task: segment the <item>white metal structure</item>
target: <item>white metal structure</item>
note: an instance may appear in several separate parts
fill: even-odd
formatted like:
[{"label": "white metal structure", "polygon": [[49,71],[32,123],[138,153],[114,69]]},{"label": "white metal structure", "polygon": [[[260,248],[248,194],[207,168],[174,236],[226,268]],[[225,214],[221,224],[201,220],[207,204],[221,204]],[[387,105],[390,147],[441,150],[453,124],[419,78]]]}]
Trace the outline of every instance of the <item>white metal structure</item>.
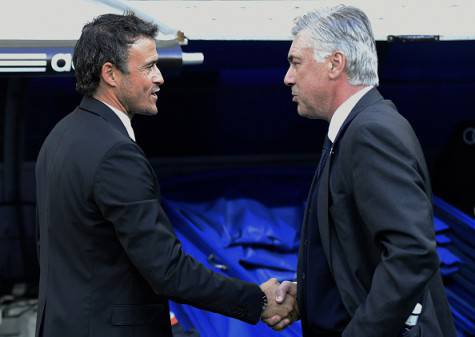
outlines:
[{"label": "white metal structure", "polygon": [[290,1],[281,0],[255,1],[166,1],[152,0],[146,1],[106,0],[3,0],[0,12],[0,39],[23,39],[66,40],[78,39],[82,25],[98,15],[106,12],[121,13],[121,6],[126,5],[160,23],[163,31],[172,34],[161,38],[174,38],[174,32],[181,30],[189,40],[291,40],[290,29],[293,18],[319,6],[335,5],[342,2],[362,8],[369,15],[377,40],[386,40],[388,35],[439,35],[441,40],[462,40],[475,38],[475,0],[338,0]]}]

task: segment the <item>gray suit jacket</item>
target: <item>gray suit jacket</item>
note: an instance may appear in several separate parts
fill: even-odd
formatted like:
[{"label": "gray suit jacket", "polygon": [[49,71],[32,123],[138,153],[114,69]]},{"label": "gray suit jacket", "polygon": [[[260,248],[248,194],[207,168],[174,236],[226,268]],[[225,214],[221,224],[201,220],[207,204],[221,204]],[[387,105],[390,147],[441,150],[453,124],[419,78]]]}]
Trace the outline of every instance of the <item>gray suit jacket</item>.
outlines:
[{"label": "gray suit jacket", "polygon": [[[422,303],[423,311],[416,327],[412,329],[410,336],[455,337],[455,330],[441,280],[433,224],[430,181],[422,150],[410,125],[397,111],[392,102],[384,100],[376,89],[372,89],[359,101],[350,114],[336,138],[332,153],[323,170],[319,186],[317,207],[319,228],[323,249],[344,305],[352,319],[341,334],[345,337],[397,337],[416,303]],[[304,327],[304,336],[318,336]],[[305,287],[317,287],[319,284],[304,284]],[[313,205],[308,205],[307,212],[312,211]]]},{"label": "gray suit jacket", "polygon": [[140,148],[129,137],[119,118],[104,104],[92,98],[85,97],[79,107],[57,124],[43,144],[36,164],[37,196],[37,208],[40,238],[40,281],[37,335],[52,337],[99,337],[130,336],[171,337],[168,303],[170,299],[240,319],[255,324],[259,319],[263,294],[257,285],[224,277],[209,270],[184,253],[160,204],[159,185],[153,169]]}]

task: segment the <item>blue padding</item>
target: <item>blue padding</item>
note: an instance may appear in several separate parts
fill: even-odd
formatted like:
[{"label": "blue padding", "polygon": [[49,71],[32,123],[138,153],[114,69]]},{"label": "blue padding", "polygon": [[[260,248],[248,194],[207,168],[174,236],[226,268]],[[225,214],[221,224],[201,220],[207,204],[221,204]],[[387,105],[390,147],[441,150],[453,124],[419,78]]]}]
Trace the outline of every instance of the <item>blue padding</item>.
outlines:
[{"label": "blue padding", "polygon": [[449,250],[447,248],[441,247],[437,247],[437,251],[440,258],[442,264],[448,266],[452,266],[459,263],[460,259],[456,256]]},{"label": "blue padding", "polygon": [[450,244],[452,242],[450,238],[447,236],[443,234],[437,234],[436,237],[436,241],[438,246],[446,246]]},{"label": "blue padding", "polygon": [[438,208],[442,210],[447,213],[451,214],[454,218],[467,226],[473,231],[475,231],[475,219],[469,216],[448,203],[446,202],[442,199],[434,196],[433,201],[434,207]]},{"label": "blue padding", "polygon": [[440,269],[442,276],[446,277],[451,276],[453,275],[459,271],[459,267],[460,259],[455,255],[448,249],[443,247],[437,247],[437,251],[441,262],[441,267]]},{"label": "blue padding", "polygon": [[[162,180],[163,207],[169,216],[185,251],[212,270],[231,276],[259,284],[272,277],[282,280],[295,280],[298,249],[299,229],[303,216],[305,202],[313,173],[313,168],[290,169],[289,168],[266,168],[223,171]],[[462,336],[475,333],[475,327],[473,322],[475,290],[475,246],[471,240],[475,237],[474,221],[438,198],[434,198],[434,227],[437,233],[438,251],[441,262],[441,272],[444,277],[450,276],[446,285],[457,328]],[[262,323],[254,326],[216,314],[203,311],[190,306],[172,303],[172,309],[184,327],[195,327],[203,337],[286,337],[301,336],[301,324],[294,324],[283,332],[274,332]]]},{"label": "blue padding", "polygon": [[436,217],[434,217],[434,229],[436,233],[440,233],[445,231],[449,229],[449,227],[445,222],[440,219]]},{"label": "blue padding", "polygon": [[285,252],[274,251],[269,249],[256,247],[246,247],[244,250],[244,256],[240,259],[240,263],[249,267],[250,268],[265,268],[269,269],[287,271],[294,274],[297,263],[297,256],[294,251],[289,253]]},{"label": "blue padding", "polygon": [[[210,268],[228,275],[260,284],[271,277],[275,277],[280,280],[295,280],[296,276],[299,230],[303,215],[304,206],[313,173],[313,169],[281,170],[267,169],[219,172],[180,179],[175,179],[162,182],[163,206],[172,222],[185,251]],[[172,308],[181,323],[186,327],[194,326],[203,337],[215,337],[230,336],[243,337],[266,336],[284,337],[301,336],[301,324],[294,324],[283,332],[274,332],[262,323],[254,326],[216,314],[205,312],[189,306],[172,303]]]},{"label": "blue padding", "polygon": [[446,293],[449,300],[452,305],[458,309],[459,313],[465,317],[469,320],[473,322],[475,319],[475,311],[474,302],[470,303],[467,299],[468,298],[463,297],[463,294],[458,294],[455,290],[447,289],[446,288]]},{"label": "blue padding", "polygon": [[473,248],[465,243],[465,241],[463,241],[457,236],[453,234],[448,234],[452,240],[453,244],[450,248],[455,254],[463,259],[464,264],[466,264],[469,268],[472,267],[475,273],[475,252]]},{"label": "blue padding", "polygon": [[438,215],[440,219],[450,225],[451,231],[468,246],[475,252],[475,220],[454,207],[450,205],[441,199],[434,196],[433,201],[435,207],[436,215]]},{"label": "blue padding", "polygon": [[[450,282],[446,282],[446,292],[451,306],[454,319],[457,329],[462,336],[473,336],[475,333],[475,242],[475,220],[455,208],[439,198],[434,197],[434,212],[437,219],[441,219],[449,228],[445,234],[453,243],[445,248],[439,247],[438,252],[442,262],[441,269],[442,276],[450,276]],[[456,266],[460,269],[455,272],[449,270]]]},{"label": "blue padding", "polygon": [[458,309],[451,305],[451,309],[453,317],[456,322],[456,323],[461,329],[463,331],[467,333],[472,335],[475,334],[475,325],[472,320],[471,320],[460,313]]},{"label": "blue padding", "polygon": [[247,198],[236,198],[222,197],[215,200],[191,204],[189,203],[170,200],[174,207],[196,227],[212,227],[221,235],[221,242],[223,246],[244,245],[251,245],[272,246],[282,250],[293,251],[298,247],[298,233],[293,224],[299,223],[302,216],[303,204],[294,206],[282,207],[270,207],[258,201]]},{"label": "blue padding", "polygon": [[273,247],[282,251],[294,252],[298,248],[299,228],[303,215],[304,205],[313,173],[313,169],[306,168],[294,169],[271,169],[263,168],[258,170],[231,170],[224,172],[215,172],[180,178],[172,178],[162,182],[163,195],[169,202],[173,202],[181,214],[186,217],[196,226],[204,226],[213,228],[220,233],[222,246],[245,245],[256,245]]},{"label": "blue padding", "polygon": [[454,281],[453,283],[448,285],[447,288],[452,290],[463,295],[467,299],[471,305],[475,307],[475,279],[469,278],[464,274],[465,270],[463,270],[453,277]]},{"label": "blue padding", "polygon": [[440,271],[441,275],[444,277],[451,277],[455,274],[459,272],[460,268],[457,266],[453,266],[449,267],[445,266],[441,266]]}]

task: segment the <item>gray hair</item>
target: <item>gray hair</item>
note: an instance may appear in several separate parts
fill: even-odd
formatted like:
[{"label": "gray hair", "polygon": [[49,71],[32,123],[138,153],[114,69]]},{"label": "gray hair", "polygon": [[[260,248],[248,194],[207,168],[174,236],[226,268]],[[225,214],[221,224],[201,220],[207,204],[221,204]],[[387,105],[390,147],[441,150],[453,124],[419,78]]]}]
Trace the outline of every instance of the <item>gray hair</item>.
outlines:
[{"label": "gray hair", "polygon": [[378,64],[377,56],[374,38],[369,20],[365,13],[357,8],[349,6],[340,5],[334,7],[315,10],[308,13],[296,19],[292,32],[294,36],[304,31],[309,33],[310,38],[314,48],[315,58],[318,62],[322,62],[324,58],[336,51],[343,53],[347,59],[347,63],[345,71],[348,76],[350,85],[372,85],[377,86],[379,82],[377,70]]}]

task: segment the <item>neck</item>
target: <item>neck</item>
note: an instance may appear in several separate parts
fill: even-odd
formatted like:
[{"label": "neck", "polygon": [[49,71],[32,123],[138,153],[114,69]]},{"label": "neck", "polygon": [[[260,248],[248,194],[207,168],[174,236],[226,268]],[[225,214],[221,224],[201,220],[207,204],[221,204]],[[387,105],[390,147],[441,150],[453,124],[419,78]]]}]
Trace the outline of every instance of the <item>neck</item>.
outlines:
[{"label": "neck", "polygon": [[330,115],[328,119],[329,122],[335,112],[340,106],[342,104],[349,98],[356,93],[366,87],[368,86],[364,85],[358,85],[354,86],[348,83],[345,83],[345,84],[341,86],[336,90],[332,104],[331,114]]},{"label": "neck", "polygon": [[128,116],[130,120],[132,120],[133,114],[133,113],[127,111],[126,107],[120,101],[117,97],[117,96],[112,93],[108,92],[102,92],[98,90],[93,96],[96,99],[112,107]]}]

